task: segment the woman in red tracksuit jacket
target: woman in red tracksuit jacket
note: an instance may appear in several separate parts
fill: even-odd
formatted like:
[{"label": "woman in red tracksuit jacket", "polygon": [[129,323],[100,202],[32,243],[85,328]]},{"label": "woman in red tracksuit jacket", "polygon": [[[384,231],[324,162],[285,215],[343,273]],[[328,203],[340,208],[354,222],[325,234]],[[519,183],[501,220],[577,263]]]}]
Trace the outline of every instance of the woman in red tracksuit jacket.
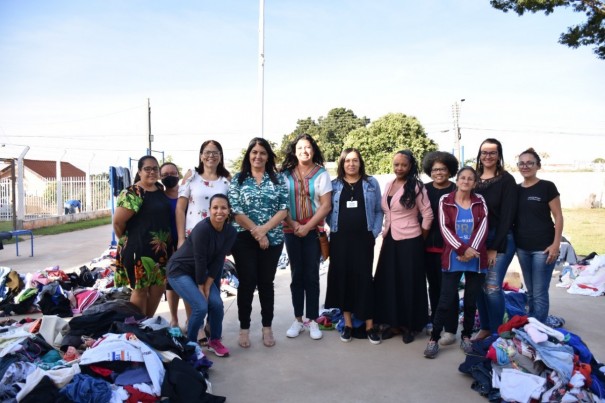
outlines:
[{"label": "woman in red tracksuit jacket", "polygon": [[436,314],[434,319],[431,337],[424,352],[425,357],[433,358],[438,354],[440,334],[443,329],[457,329],[458,313],[458,284],[463,274],[465,278],[464,301],[464,318],[460,346],[466,353],[471,350],[471,337],[474,323],[477,297],[484,282],[488,264],[486,247],[487,229],[487,209],[485,201],[482,196],[475,194],[473,190],[477,181],[477,174],[472,167],[464,167],[458,172],[456,182],[457,190],[442,197],[439,204],[439,225],[444,241],[444,249],[441,260],[442,266],[442,287]]}]

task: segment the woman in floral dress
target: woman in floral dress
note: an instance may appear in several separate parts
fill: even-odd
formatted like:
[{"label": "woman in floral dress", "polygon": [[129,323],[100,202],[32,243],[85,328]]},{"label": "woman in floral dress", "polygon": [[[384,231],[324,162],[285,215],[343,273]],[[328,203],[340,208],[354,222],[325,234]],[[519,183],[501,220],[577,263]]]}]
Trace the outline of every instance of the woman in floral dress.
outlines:
[{"label": "woman in floral dress", "polygon": [[120,238],[116,262],[116,271],[114,280],[116,286],[128,286],[133,289],[130,300],[135,305],[148,317],[154,316],[165,288],[165,266],[172,250],[168,246],[172,244],[171,236],[170,217],[171,205],[161,186],[158,182],[159,176],[159,165],[154,156],[143,156],[138,163],[138,171],[133,185],[121,192],[118,198],[113,220],[114,233]]}]

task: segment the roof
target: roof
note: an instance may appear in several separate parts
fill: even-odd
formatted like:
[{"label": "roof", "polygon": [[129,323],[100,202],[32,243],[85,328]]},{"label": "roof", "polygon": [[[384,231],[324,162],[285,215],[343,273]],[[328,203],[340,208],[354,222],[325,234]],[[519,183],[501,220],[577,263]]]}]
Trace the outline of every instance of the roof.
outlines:
[{"label": "roof", "polygon": [[[24,166],[44,178],[49,179],[56,178],[56,161],[36,160],[24,159]],[[86,173],[73,165],[71,163],[62,161],[61,164],[61,178],[70,177],[85,177]],[[10,165],[1,171],[2,177],[6,176],[4,171],[9,171],[8,176],[10,176]]]}]

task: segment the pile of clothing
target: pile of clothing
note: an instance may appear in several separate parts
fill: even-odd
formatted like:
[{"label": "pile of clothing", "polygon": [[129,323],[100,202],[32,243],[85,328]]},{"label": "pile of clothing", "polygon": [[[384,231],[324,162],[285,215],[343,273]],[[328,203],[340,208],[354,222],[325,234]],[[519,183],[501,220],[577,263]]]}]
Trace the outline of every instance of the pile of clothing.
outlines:
[{"label": "pile of clothing", "polygon": [[580,337],[563,328],[553,328],[530,317],[516,315],[498,329],[498,335],[474,342],[472,352],[467,354],[465,362],[460,365],[459,371],[472,376],[474,381],[471,387],[491,401],[502,401],[527,403],[531,401],[552,402],[598,402],[605,398],[605,365],[597,361]]},{"label": "pile of clothing", "polygon": [[[156,402],[168,397],[171,402],[199,401],[204,402],[223,402],[226,398],[212,395],[208,371],[213,364],[203,353],[199,345],[188,341],[179,328],[171,328],[164,318],[145,318],[137,307],[130,303],[130,288],[114,288],[112,265],[115,261],[115,248],[109,248],[99,257],[74,272],[66,273],[57,266],[50,267],[22,276],[9,268],[0,267],[0,316],[43,314],[39,319],[26,318],[18,322],[10,318],[0,322],[0,402]],[[235,266],[231,265],[224,271],[229,280],[223,282],[231,294],[237,289],[238,281]],[[72,318],[69,322],[62,318]]]},{"label": "pile of clothing", "polygon": [[156,402],[167,396],[171,402],[197,401],[210,402],[223,402],[226,398],[209,394],[208,371],[212,365],[197,344],[188,342],[179,328],[170,328],[165,320],[158,318],[145,319],[135,306],[126,301],[116,300],[87,309],[83,315],[74,318],[69,322],[57,316],[45,315],[34,321],[5,321],[0,327],[0,402]]},{"label": "pile of clothing", "polygon": [[574,265],[565,264],[563,267],[557,287],[567,288],[567,293],[591,296],[600,296],[605,295],[605,255],[599,255],[593,253]]}]

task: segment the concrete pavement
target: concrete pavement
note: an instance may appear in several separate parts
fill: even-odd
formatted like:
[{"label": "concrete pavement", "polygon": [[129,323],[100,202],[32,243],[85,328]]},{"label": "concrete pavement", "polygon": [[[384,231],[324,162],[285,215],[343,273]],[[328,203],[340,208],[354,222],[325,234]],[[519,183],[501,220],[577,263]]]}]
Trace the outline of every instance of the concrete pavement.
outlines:
[{"label": "concrete pavement", "polygon": [[[311,400],[359,402],[485,402],[485,400],[470,388],[473,379],[458,372],[458,366],[465,358],[457,344],[442,348],[437,358],[431,361],[422,357],[428,336],[420,335],[412,344],[404,345],[400,338],[393,338],[375,346],[364,340],[355,339],[350,343],[342,343],[335,331],[325,331],[323,340],[311,340],[307,331],[294,339],[288,339],[284,334],[294,319],[289,290],[290,270],[277,271],[275,286],[275,316],[273,327],[277,343],[273,348],[263,347],[261,339],[260,307],[256,296],[253,306],[250,349],[242,349],[237,344],[239,327],[235,297],[225,299],[225,316],[223,324],[223,342],[231,351],[230,357],[219,358],[208,352],[215,365],[209,370],[214,394],[226,396],[229,402],[243,403],[254,402],[307,402]],[[10,267],[23,273],[58,264],[63,269],[76,268],[101,254],[107,247],[111,239],[111,226],[105,226],[71,233],[35,238],[35,257],[29,257],[29,245],[25,242],[20,245],[21,257],[14,256],[14,245],[8,245],[0,254],[0,265]],[[568,294],[564,289],[554,287],[556,275],[551,285],[551,312],[566,319],[568,329],[582,337],[598,360],[605,361],[605,344],[602,340],[602,331],[605,320],[605,299]],[[162,301],[157,314],[169,318],[167,304]],[[326,273],[321,274],[321,301],[324,300]],[[181,302],[179,313],[181,324],[184,324],[185,313]],[[518,270],[515,259],[512,270]]]}]

